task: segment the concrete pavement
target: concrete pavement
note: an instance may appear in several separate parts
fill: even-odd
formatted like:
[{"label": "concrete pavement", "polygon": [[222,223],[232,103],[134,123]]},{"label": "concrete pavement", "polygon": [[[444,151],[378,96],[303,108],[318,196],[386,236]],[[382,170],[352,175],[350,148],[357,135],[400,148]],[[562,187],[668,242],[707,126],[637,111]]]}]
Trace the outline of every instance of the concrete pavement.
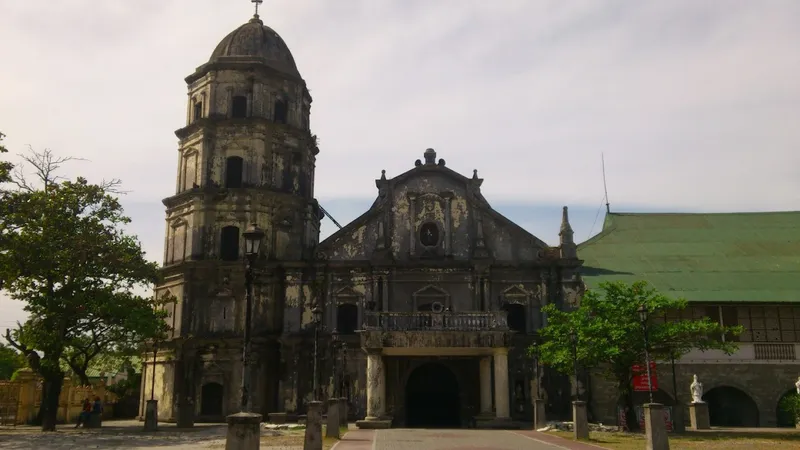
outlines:
[{"label": "concrete pavement", "polygon": [[578,443],[542,433],[531,431],[479,430],[467,430],[403,429],[390,429],[386,430],[357,430],[348,432],[339,443],[334,446],[333,450],[484,450],[596,450],[600,447],[588,444]]}]

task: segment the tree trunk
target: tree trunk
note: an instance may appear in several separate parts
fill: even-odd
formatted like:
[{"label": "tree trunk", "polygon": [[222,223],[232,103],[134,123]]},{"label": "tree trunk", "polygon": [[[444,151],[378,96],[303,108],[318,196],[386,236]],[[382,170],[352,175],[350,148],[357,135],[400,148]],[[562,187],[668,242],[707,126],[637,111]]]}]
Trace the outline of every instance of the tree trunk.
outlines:
[{"label": "tree trunk", "polygon": [[63,384],[64,373],[60,372],[53,372],[51,373],[43,374],[43,386],[41,410],[41,424],[43,432],[52,431],[56,431],[56,426],[60,395]]},{"label": "tree trunk", "polygon": [[639,422],[634,409],[633,398],[633,394],[630,383],[627,379],[624,381],[618,381],[618,390],[620,394],[619,406],[625,410],[625,418],[627,426],[630,431],[639,431],[640,429]]}]

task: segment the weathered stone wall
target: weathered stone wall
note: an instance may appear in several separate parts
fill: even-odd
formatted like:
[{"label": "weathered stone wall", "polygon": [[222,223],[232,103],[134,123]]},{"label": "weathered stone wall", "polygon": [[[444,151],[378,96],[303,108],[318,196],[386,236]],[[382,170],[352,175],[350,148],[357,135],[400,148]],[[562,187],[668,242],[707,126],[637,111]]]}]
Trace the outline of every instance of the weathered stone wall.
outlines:
[{"label": "weathered stone wall", "polygon": [[[750,363],[741,364],[687,364],[677,363],[675,367],[677,379],[678,398],[683,405],[691,401],[690,387],[694,373],[704,385],[704,391],[706,395],[715,388],[726,387],[734,388],[745,394],[754,401],[758,409],[758,427],[776,427],[778,401],[782,396],[793,389],[798,374],[797,365],[791,364]],[[598,421],[605,423],[616,423],[617,388],[613,383],[595,374],[591,383],[592,399],[591,407]],[[664,402],[668,405],[673,405],[673,380],[670,362],[658,364],[657,372],[659,389],[655,400]],[[637,405],[649,401],[646,393],[636,393],[634,398]]]}]

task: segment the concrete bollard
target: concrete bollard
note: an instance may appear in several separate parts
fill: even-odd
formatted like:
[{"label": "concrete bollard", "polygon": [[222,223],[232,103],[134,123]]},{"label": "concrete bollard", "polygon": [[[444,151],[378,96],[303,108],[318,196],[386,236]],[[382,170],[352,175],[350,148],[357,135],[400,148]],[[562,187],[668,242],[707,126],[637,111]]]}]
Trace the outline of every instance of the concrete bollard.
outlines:
[{"label": "concrete bollard", "polygon": [[589,431],[587,411],[587,406],[585,401],[573,401],[573,427],[574,435],[576,440],[589,440]]},{"label": "concrete bollard", "polygon": [[260,428],[262,418],[261,414],[240,412],[227,417],[228,426],[225,450],[260,450],[260,439],[261,435]]},{"label": "concrete bollard", "polygon": [[306,417],[306,427],[303,450],[322,450],[322,402],[318,401],[312,401],[308,403],[308,409]]},{"label": "concrete bollard", "polygon": [[144,431],[157,431],[158,425],[158,400],[147,400],[146,404],[144,426]]},{"label": "concrete bollard", "polygon": [[332,398],[328,400],[328,411],[326,425],[326,431],[325,436],[339,439],[340,437],[339,429],[340,425],[340,418],[339,398]]},{"label": "concrete bollard", "polygon": [[664,405],[656,403],[644,404],[645,424],[646,450],[669,450],[669,441],[667,433],[665,421]]},{"label": "concrete bollard", "polygon": [[339,398],[340,418],[340,425],[344,427],[348,427],[348,412],[349,414],[348,408],[347,399],[348,398],[344,397]]}]

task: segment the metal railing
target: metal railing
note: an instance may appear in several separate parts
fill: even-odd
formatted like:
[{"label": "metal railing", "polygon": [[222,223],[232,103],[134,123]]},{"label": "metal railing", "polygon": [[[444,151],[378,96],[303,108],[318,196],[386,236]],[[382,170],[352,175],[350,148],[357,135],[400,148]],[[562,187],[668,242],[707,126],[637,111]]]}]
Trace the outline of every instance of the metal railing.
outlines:
[{"label": "metal railing", "polygon": [[429,312],[365,312],[363,330],[399,331],[508,331],[507,312],[503,311],[495,311],[493,312],[443,312],[439,313]]},{"label": "metal railing", "polygon": [[755,343],[754,348],[755,360],[796,360],[796,355],[794,344],[779,344]]}]

